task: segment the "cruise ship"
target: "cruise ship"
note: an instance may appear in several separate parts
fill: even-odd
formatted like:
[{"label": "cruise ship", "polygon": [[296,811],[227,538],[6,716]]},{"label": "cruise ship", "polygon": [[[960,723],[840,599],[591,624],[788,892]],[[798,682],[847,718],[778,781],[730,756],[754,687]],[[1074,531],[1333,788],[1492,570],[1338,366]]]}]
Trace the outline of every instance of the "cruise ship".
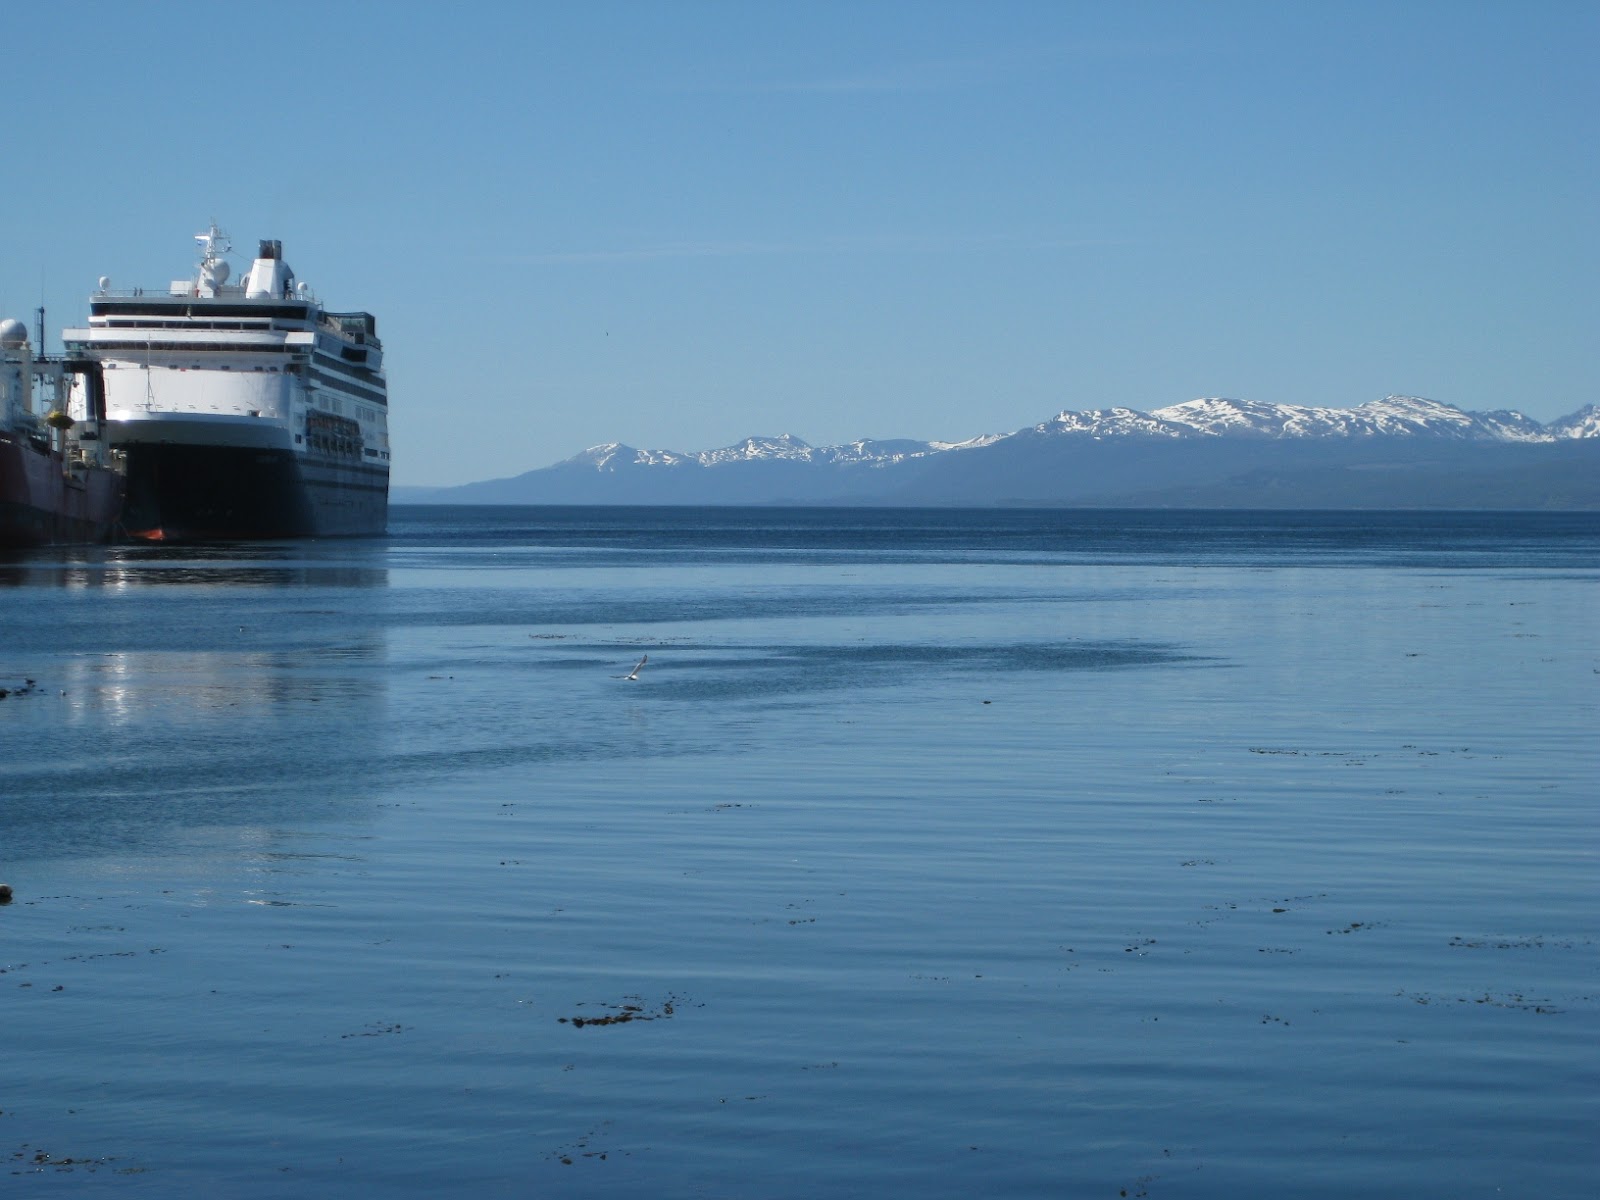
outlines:
[{"label": "cruise ship", "polygon": [[80,364],[79,385],[103,398],[106,442],[126,460],[127,492],[120,526],[129,538],[184,541],[375,535],[386,529],[390,459],[383,352],[372,314],[328,312],[289,267],[277,240],[263,241],[243,281],[230,284],[229,239],[215,224],[196,238],[201,256],[193,276],[161,290],[114,290],[103,276],[91,300],[87,327],[62,331],[68,356]]}]

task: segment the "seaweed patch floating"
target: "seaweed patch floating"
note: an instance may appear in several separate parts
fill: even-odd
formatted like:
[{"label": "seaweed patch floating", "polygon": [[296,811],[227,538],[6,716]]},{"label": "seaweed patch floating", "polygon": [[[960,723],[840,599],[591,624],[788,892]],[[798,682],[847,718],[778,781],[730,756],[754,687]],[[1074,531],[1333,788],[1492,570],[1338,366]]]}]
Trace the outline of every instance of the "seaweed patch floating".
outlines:
[{"label": "seaweed patch floating", "polygon": [[685,998],[670,993],[655,1009],[647,1008],[639,996],[626,996],[623,1003],[607,1004],[600,1006],[610,1010],[605,1015],[560,1017],[558,1022],[570,1024],[575,1028],[617,1025],[640,1021],[650,1021],[669,1018],[675,1015],[678,1008],[686,1006]]}]

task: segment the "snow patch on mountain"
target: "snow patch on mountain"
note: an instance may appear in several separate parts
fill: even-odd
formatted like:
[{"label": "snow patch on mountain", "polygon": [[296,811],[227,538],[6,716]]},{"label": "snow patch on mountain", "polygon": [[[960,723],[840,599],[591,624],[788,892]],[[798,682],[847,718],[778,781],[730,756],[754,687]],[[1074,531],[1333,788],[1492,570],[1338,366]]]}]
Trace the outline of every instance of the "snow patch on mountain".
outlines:
[{"label": "snow patch on mountain", "polygon": [[748,437],[731,446],[698,453],[692,456],[703,465],[759,460],[782,460],[815,461],[816,450],[800,438],[786,433],[775,437],[763,436]]},{"label": "snow patch on mountain", "polygon": [[1577,412],[1551,423],[1544,428],[1557,439],[1600,437],[1600,405],[1591,404]]},{"label": "snow patch on mountain", "polygon": [[936,441],[926,443],[932,451],[939,452],[981,448],[1002,440],[1011,435],[1005,434],[986,434],[956,442]]},{"label": "snow patch on mountain", "polygon": [[1158,414],[1148,414],[1124,406],[1079,412],[1063,411],[1052,420],[1023,431],[1045,436],[1086,436],[1095,438],[1141,436],[1176,437],[1192,436],[1193,430],[1183,424],[1165,420]]},{"label": "snow patch on mountain", "polygon": [[1322,416],[1322,410],[1297,406],[1265,403],[1221,397],[1208,397],[1188,401],[1156,410],[1153,415],[1163,421],[1213,436],[1243,435],[1248,436],[1300,437],[1322,435],[1331,430]]},{"label": "snow patch on mountain", "polygon": [[626,461],[637,452],[631,448],[618,443],[607,443],[589,447],[566,461],[571,464],[589,466],[598,471],[615,470],[614,464],[620,459]]},{"label": "snow patch on mountain", "polygon": [[563,464],[592,468],[595,472],[610,473],[632,466],[675,466],[692,461],[692,457],[671,451],[641,450],[619,443],[607,443],[590,447],[569,459]]}]

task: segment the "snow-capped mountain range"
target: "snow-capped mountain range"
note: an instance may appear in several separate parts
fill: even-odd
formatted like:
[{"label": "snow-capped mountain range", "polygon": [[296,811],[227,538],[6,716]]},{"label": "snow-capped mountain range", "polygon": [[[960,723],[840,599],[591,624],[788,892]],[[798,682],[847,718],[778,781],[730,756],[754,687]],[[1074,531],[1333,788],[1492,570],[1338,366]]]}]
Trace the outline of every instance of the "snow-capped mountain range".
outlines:
[{"label": "snow-capped mountain range", "polygon": [[1391,396],[1349,408],[1324,408],[1205,397],[1146,412],[1124,407],[1062,412],[1050,420],[1007,434],[989,434],[961,441],[871,440],[817,448],[790,434],[749,438],[728,447],[691,453],[638,449],[615,442],[594,446],[561,463],[506,479],[395,497],[437,503],[806,504],[983,504],[1344,507],[1600,507],[1600,405],[1545,424],[1509,409],[1477,414],[1422,397]]},{"label": "snow-capped mountain range", "polygon": [[1455,406],[1419,397],[1391,396],[1352,408],[1322,408],[1219,398],[1201,398],[1146,413],[1121,408],[1088,412],[1062,412],[1051,422],[1035,427],[1039,432],[1084,433],[1094,436],[1142,434],[1173,437],[1224,436],[1305,438],[1320,437],[1432,436],[1528,442],[1554,441],[1562,437],[1600,436],[1600,409],[1593,405],[1548,427],[1513,410],[1471,414]]},{"label": "snow-capped mountain range", "polygon": [[1441,437],[1472,440],[1534,443],[1600,436],[1600,404],[1546,425],[1510,409],[1477,414],[1427,398],[1394,395],[1352,408],[1322,408],[1223,398],[1200,398],[1148,412],[1123,407],[1062,412],[1052,419],[1012,434],[988,434],[958,442],[864,439],[836,446],[816,447],[791,434],[749,438],[728,447],[691,453],[636,449],[616,442],[595,446],[566,461],[602,471],[615,470],[623,461],[642,466],[711,466],[763,460],[783,460],[808,463],[886,465],[948,452],[986,447],[1010,437],[1167,438],[1176,439],[1201,437],[1308,438]]},{"label": "snow-capped mountain range", "polygon": [[816,447],[789,433],[771,437],[752,436],[728,447],[691,453],[657,450],[639,450],[616,442],[591,447],[566,462],[587,465],[599,471],[614,470],[623,463],[645,466],[673,466],[696,465],[705,467],[760,461],[785,461],[821,464],[890,464],[958,449],[990,444],[1006,435],[991,435],[962,442],[928,442],[905,439],[877,440],[868,438],[836,446]]}]

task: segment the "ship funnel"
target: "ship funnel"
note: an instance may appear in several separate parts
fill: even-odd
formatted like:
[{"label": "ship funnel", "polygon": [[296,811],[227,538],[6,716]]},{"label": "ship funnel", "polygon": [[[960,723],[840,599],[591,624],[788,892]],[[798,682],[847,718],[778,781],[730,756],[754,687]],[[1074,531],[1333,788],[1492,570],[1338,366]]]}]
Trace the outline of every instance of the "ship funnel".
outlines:
[{"label": "ship funnel", "polygon": [[260,244],[260,252],[245,280],[245,289],[247,298],[287,298],[291,295],[294,279],[293,273],[282,259],[281,242],[276,240],[263,240]]}]

